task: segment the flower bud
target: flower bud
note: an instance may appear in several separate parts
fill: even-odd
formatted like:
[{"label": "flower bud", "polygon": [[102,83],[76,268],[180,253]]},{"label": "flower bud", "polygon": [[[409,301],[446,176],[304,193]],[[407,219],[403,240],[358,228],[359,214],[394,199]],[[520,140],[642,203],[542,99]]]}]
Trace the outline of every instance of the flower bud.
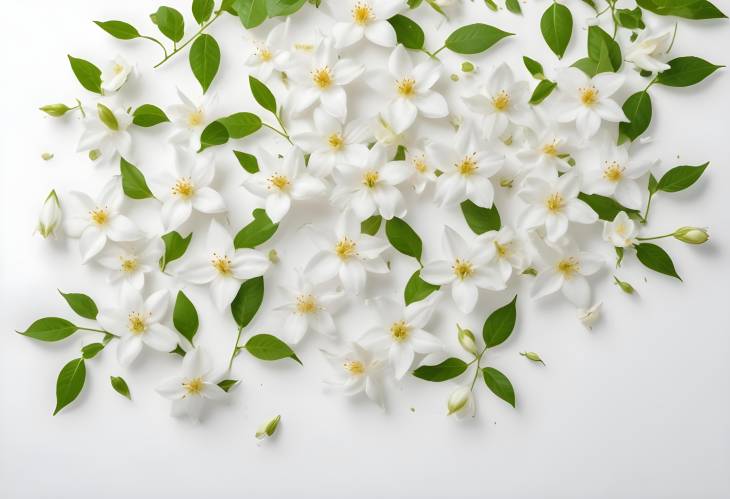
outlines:
[{"label": "flower bud", "polygon": [[280,259],[276,250],[275,249],[271,249],[268,253],[268,258],[271,263],[275,264],[279,263]]},{"label": "flower bud", "polygon": [[49,115],[55,117],[60,117],[66,114],[71,108],[62,103],[58,103],[56,104],[46,105],[40,108],[39,109]]},{"label": "flower bud", "polygon": [[255,435],[257,439],[262,439],[266,437],[271,437],[275,432],[278,426],[281,419],[281,415],[278,415],[273,418],[262,425],[257,431]]},{"label": "flower bud", "polygon": [[544,362],[538,354],[534,352],[520,352],[520,355],[525,357],[530,360],[534,362],[545,364]]},{"label": "flower bud", "polygon": [[102,155],[101,151],[97,149],[92,149],[94,150],[90,150],[88,154],[89,158],[91,161],[95,161]]},{"label": "flower bud", "polygon": [[614,275],[615,284],[619,286],[620,289],[624,292],[628,294],[633,294],[635,290],[634,289],[632,285],[627,282],[623,281],[622,281],[615,276]]},{"label": "flower bud", "polygon": [[54,235],[56,230],[60,223],[62,215],[62,212],[58,198],[54,190],[52,190],[47,197],[41,211],[38,222],[37,231],[45,238]]},{"label": "flower bud", "polygon": [[676,230],[673,235],[675,239],[676,239],[689,244],[703,244],[709,240],[709,235],[707,229],[694,227],[683,227]]},{"label": "flower bud", "polygon": [[101,122],[105,125],[110,129],[114,131],[119,131],[119,124],[117,119],[112,110],[106,106],[98,102],[97,106],[98,116]]},{"label": "flower bud", "polygon": [[461,346],[468,352],[476,356],[478,351],[476,343],[476,339],[474,335],[471,330],[466,329],[462,329],[457,323],[458,335],[458,340]]},{"label": "flower bud", "polygon": [[41,154],[41,158],[45,161],[50,161],[52,158],[53,160],[54,155],[53,153],[45,152]]},{"label": "flower bud", "polygon": [[463,415],[472,403],[473,395],[470,386],[459,386],[450,396],[447,403],[448,411],[448,415],[457,414]]},{"label": "flower bud", "polygon": [[467,73],[473,72],[475,69],[475,67],[473,63],[466,61],[462,63],[461,68],[462,72]]}]

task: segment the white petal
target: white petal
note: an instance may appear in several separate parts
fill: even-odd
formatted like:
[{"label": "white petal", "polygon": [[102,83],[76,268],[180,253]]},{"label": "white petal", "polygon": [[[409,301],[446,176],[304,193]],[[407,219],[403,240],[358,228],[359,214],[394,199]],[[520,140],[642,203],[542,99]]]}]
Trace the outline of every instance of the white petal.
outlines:
[{"label": "white petal", "polygon": [[127,335],[122,338],[117,346],[117,359],[122,366],[129,366],[137,357],[141,351],[143,346],[143,343],[140,337],[131,335]]}]

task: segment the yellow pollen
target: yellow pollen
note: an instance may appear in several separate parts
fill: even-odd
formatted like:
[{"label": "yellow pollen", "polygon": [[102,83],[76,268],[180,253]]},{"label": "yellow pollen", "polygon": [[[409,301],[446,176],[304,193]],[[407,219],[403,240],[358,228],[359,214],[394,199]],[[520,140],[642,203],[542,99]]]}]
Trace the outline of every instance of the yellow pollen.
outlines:
[{"label": "yellow pollen", "polygon": [[405,321],[401,320],[392,324],[390,330],[392,338],[397,342],[403,342],[408,338],[409,334],[409,328]]},{"label": "yellow pollen", "polygon": [[202,124],[204,119],[204,115],[201,109],[197,109],[188,115],[188,124],[190,127],[194,127],[198,126]]},{"label": "yellow pollen", "polygon": [[314,313],[317,309],[316,299],[310,294],[306,295],[301,295],[297,297],[297,302],[296,307],[297,313],[302,315]]},{"label": "yellow pollen", "polygon": [[627,228],[624,224],[618,224],[618,225],[614,227],[614,232],[620,236],[624,237],[626,236]]},{"label": "yellow pollen", "polygon": [[344,138],[341,134],[333,133],[328,138],[328,143],[331,149],[335,151],[341,150],[344,144]]},{"label": "yellow pollen", "polygon": [[454,274],[462,281],[472,276],[474,272],[474,268],[471,262],[457,258],[454,263],[452,267]]},{"label": "yellow pollen", "polygon": [[492,98],[492,104],[494,108],[498,111],[505,111],[509,107],[510,101],[510,97],[508,93],[503,90],[501,90],[496,96]]},{"label": "yellow pollen", "polygon": [[410,78],[405,78],[396,82],[396,87],[397,91],[401,96],[406,97],[412,97],[415,93],[415,85],[416,83],[414,79]]},{"label": "yellow pollen", "polygon": [[553,142],[546,144],[542,147],[542,152],[546,155],[553,157],[557,156],[558,154],[557,146],[556,145],[556,141],[553,141]]},{"label": "yellow pollen", "polygon": [[358,2],[352,10],[352,17],[354,22],[359,25],[364,25],[373,20],[374,16],[372,9],[367,3],[362,2]]},{"label": "yellow pollen", "polygon": [[289,180],[286,176],[275,174],[268,178],[268,182],[270,183],[270,188],[275,188],[281,191],[286,190],[290,184]]},{"label": "yellow pollen", "polygon": [[260,48],[258,52],[259,59],[263,62],[267,62],[271,60],[273,56],[271,52],[266,48]]},{"label": "yellow pollen", "polygon": [[183,387],[184,387],[188,395],[199,395],[203,389],[204,383],[202,377],[197,377],[186,381],[183,383]]},{"label": "yellow pollen", "polygon": [[109,216],[107,210],[104,208],[97,208],[91,211],[90,212],[90,218],[95,224],[100,226],[105,225],[108,220]]},{"label": "yellow pollen", "polygon": [[332,76],[329,68],[326,66],[312,72],[312,79],[315,85],[321,89],[325,89],[331,86],[332,82]]},{"label": "yellow pollen", "polygon": [[580,267],[578,261],[574,257],[570,257],[560,261],[557,265],[557,270],[562,273],[565,278],[571,278],[574,274],[578,272]]},{"label": "yellow pollen", "polygon": [[345,370],[347,370],[350,374],[355,375],[360,375],[364,374],[365,370],[365,366],[361,361],[353,360],[349,360],[344,362],[343,366]]},{"label": "yellow pollen", "polygon": [[618,162],[612,161],[614,162],[605,162],[604,164],[603,177],[607,180],[613,182],[617,182],[621,180],[623,176],[623,171],[626,169],[617,163]]},{"label": "yellow pollen", "polygon": [[232,275],[231,265],[232,267],[232,261],[225,255],[220,256],[214,252],[211,262],[213,266],[221,275],[228,276]]},{"label": "yellow pollen", "polygon": [[194,193],[195,189],[190,177],[184,177],[178,179],[175,184],[172,188],[172,192],[173,196],[178,196],[184,199],[189,199]]},{"label": "yellow pollen", "polygon": [[509,244],[503,245],[499,243],[496,241],[494,241],[494,245],[498,256],[502,258],[506,257],[508,254],[510,249]]},{"label": "yellow pollen", "polygon": [[113,67],[113,73],[118,75],[124,71],[124,66],[121,66],[123,65],[116,63]]},{"label": "yellow pollen", "polygon": [[420,173],[426,173],[428,169],[428,167],[424,156],[420,156],[413,159],[412,162],[415,169]]},{"label": "yellow pollen", "polygon": [[554,193],[547,198],[546,202],[546,206],[549,211],[553,213],[560,212],[563,208],[565,204],[562,196],[558,193]]},{"label": "yellow pollen", "polygon": [[351,257],[357,255],[357,243],[346,237],[341,240],[335,245],[335,253],[341,260],[346,261]]},{"label": "yellow pollen", "polygon": [[598,90],[593,86],[585,88],[579,88],[580,95],[580,99],[583,104],[590,107],[596,103],[598,99]]},{"label": "yellow pollen", "polygon": [[379,173],[373,170],[369,170],[364,173],[362,182],[367,188],[373,189],[376,185],[379,179]]},{"label": "yellow pollen", "polygon": [[138,262],[135,258],[130,259],[126,259],[120,256],[120,262],[121,260],[120,267],[122,272],[130,273],[135,271],[138,266]]},{"label": "yellow pollen", "polygon": [[456,167],[461,175],[465,176],[469,176],[473,174],[478,168],[474,153],[465,157],[461,162],[456,165]]},{"label": "yellow pollen", "polygon": [[144,317],[140,314],[136,312],[128,314],[128,328],[130,332],[134,335],[139,335],[145,332],[147,328],[146,322]]}]

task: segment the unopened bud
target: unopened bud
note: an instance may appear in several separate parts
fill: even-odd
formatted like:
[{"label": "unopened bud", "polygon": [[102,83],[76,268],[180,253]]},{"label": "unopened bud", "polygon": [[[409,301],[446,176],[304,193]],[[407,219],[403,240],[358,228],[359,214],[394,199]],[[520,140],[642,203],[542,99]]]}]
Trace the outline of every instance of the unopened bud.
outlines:
[{"label": "unopened bud", "polygon": [[676,239],[689,244],[703,244],[709,240],[709,235],[707,229],[694,227],[683,227],[676,230],[673,235],[675,239]]},{"label": "unopened bud", "polygon": [[472,397],[472,392],[470,386],[461,386],[454,391],[450,396],[447,403],[448,411],[448,415],[463,413],[471,405]]},{"label": "unopened bud", "polygon": [[40,108],[39,109],[49,115],[55,117],[60,117],[66,114],[71,108],[62,103],[58,103],[56,104],[46,105]]},{"label": "unopened bud", "polygon": [[615,284],[624,292],[628,294],[633,294],[635,290],[634,289],[632,285],[627,282],[623,281],[622,281],[615,276],[614,275]]},{"label": "unopened bud", "polygon": [[538,354],[534,352],[520,352],[520,355],[525,357],[530,360],[534,362],[545,364],[544,362]]},{"label": "unopened bud", "polygon": [[458,335],[458,340],[461,346],[468,352],[476,356],[478,351],[476,343],[476,339],[473,333],[468,329],[462,329],[457,323]]},{"label": "unopened bud", "polygon": [[281,415],[278,415],[273,418],[262,425],[257,431],[255,435],[257,439],[262,439],[266,437],[271,437],[275,432],[278,426],[281,419]]},{"label": "unopened bud", "polygon": [[462,72],[469,73],[469,72],[473,72],[475,69],[475,67],[473,63],[466,61],[462,63],[461,68]]},{"label": "unopened bud", "polygon": [[106,106],[98,102],[97,106],[98,116],[101,122],[105,125],[110,129],[114,131],[119,131],[119,124],[117,119],[112,110]]},{"label": "unopened bud", "polygon": [[52,190],[47,197],[41,211],[38,222],[37,230],[41,235],[42,237],[46,238],[55,234],[55,232],[61,221],[62,213],[59,201],[54,189]]},{"label": "unopened bud", "polygon": [[46,152],[45,152],[41,154],[41,158],[45,161],[48,161],[54,158],[54,154]]}]

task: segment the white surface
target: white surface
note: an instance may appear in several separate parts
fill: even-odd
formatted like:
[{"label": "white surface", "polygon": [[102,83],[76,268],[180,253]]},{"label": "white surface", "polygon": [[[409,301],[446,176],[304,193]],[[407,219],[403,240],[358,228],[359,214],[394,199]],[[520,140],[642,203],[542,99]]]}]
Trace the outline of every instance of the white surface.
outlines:
[{"label": "white surface", "polygon": [[[148,352],[128,370],[118,367],[112,347],[88,363],[87,385],[78,401],[53,418],[55,375],[89,338],[81,333],[59,344],[42,344],[13,334],[42,315],[73,316],[54,289],[89,293],[101,304],[115,297],[99,268],[81,267],[75,242],[50,243],[31,235],[42,199],[53,186],[62,194],[73,188],[94,192],[116,168],[94,166],[74,149],[80,128],[73,118],[59,121],[43,117],[35,108],[46,103],[91,97],[77,83],[68,67],[66,53],[100,62],[122,52],[145,76],[127,88],[127,104],[173,104],[175,85],[189,91],[198,90],[184,54],[153,73],[159,49],[144,41],[120,42],[104,34],[90,20],[124,19],[152,33],[147,14],[157,7],[149,2],[41,1],[25,2],[21,13],[0,32],[3,128],[0,137],[0,299],[0,497],[9,499],[59,497],[445,497],[678,497],[718,498],[730,495],[730,335],[730,265],[726,256],[730,241],[727,154],[730,79],[724,70],[700,86],[687,89],[651,88],[655,117],[648,134],[656,139],[646,150],[662,158],[660,172],[674,165],[713,162],[702,180],[690,192],[656,197],[650,232],[666,232],[682,225],[710,226],[713,244],[697,248],[666,241],[685,283],[644,271],[631,256],[618,274],[635,285],[639,296],[622,295],[603,273],[597,295],[604,303],[605,318],[590,334],[581,327],[568,303],[554,298],[536,304],[521,294],[517,332],[488,359],[509,376],[518,391],[516,411],[483,389],[478,390],[479,418],[462,425],[445,417],[445,399],[454,386],[408,379],[399,387],[389,386],[386,414],[370,403],[324,392],[320,380],[329,373],[317,350],[324,341],[312,335],[298,347],[305,368],[288,361],[265,365],[243,354],[235,361],[234,376],[244,379],[227,404],[210,407],[201,426],[168,417],[168,402],[153,392],[157,382],[177,369],[177,358]],[[526,79],[519,57],[528,53],[549,68],[557,63],[539,36],[539,17],[547,2],[524,5],[525,17],[493,13],[479,2],[469,5],[470,18],[492,23],[519,35],[474,60],[485,66],[504,58]],[[220,113],[259,109],[250,101],[242,61],[249,49],[238,21],[228,16],[211,27],[223,50],[223,65],[213,87],[226,105]],[[682,21],[674,54],[700,56],[718,64],[727,64],[728,23]],[[322,206],[310,205],[294,214],[273,242],[283,262],[267,279],[268,285],[288,279],[288,270],[304,261],[312,247],[296,228],[327,211]],[[213,311],[203,288],[185,287],[201,314],[200,342],[223,364],[234,342],[234,321]],[[448,298],[431,326],[458,355],[453,323],[458,319],[478,332],[486,314],[509,299],[508,292],[484,297],[470,318],[457,317]],[[217,182],[234,204],[230,219],[235,229],[247,222],[253,202],[241,199],[243,175],[228,149],[221,149]],[[443,215],[430,204],[418,213],[411,197],[409,220],[427,243],[426,259],[437,257],[442,219],[467,233],[458,213]],[[167,132],[160,127],[135,135],[135,163],[152,171],[171,156],[162,144]],[[368,290],[401,289],[415,264],[400,255],[392,257],[394,273]],[[425,7],[418,12],[433,50],[451,30]],[[276,293],[267,293],[264,307],[249,332],[275,331]],[[252,437],[258,424],[280,412],[283,418],[277,438],[261,443]],[[338,318],[344,337],[355,338],[370,318],[352,311]],[[108,375],[123,375],[131,386],[134,402],[123,399],[109,387]],[[564,65],[584,55],[585,33],[577,28]],[[517,354],[527,349],[541,353],[548,367],[535,366]],[[570,4],[578,24],[591,13],[582,3]],[[144,201],[130,209],[137,219],[155,206]],[[264,133],[235,145],[247,151]],[[307,20],[300,22],[297,32],[314,34]],[[174,280],[157,280],[155,286],[180,287]],[[184,11],[189,24],[188,2],[169,2]],[[451,73],[462,59],[446,56]],[[39,159],[44,150],[56,154],[50,163]],[[143,224],[149,230],[158,230],[154,219]]]}]

